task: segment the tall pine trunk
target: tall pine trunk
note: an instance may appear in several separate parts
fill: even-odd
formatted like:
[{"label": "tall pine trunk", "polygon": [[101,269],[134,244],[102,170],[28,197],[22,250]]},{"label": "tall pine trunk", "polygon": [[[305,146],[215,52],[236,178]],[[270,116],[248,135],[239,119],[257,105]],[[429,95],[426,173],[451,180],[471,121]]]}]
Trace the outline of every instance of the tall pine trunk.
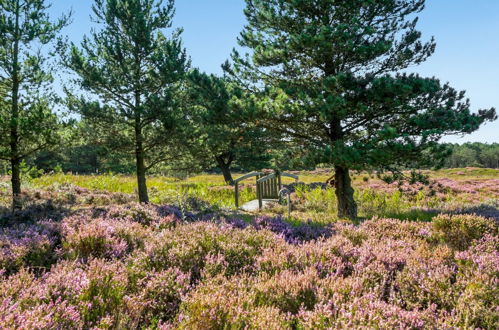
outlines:
[{"label": "tall pine trunk", "polygon": [[15,159],[11,159],[11,168],[12,176],[11,174],[12,196],[12,207],[13,211],[19,210],[22,208],[21,193],[21,188],[20,167],[21,161],[17,158],[13,158]]},{"label": "tall pine trunk", "polygon": [[11,169],[12,199],[12,208],[14,211],[22,208],[21,195],[21,174],[20,168],[21,160],[19,156],[19,90],[20,86],[19,67],[19,19],[20,13],[19,2],[16,5],[16,19],[15,23],[16,39],[14,43],[12,67],[12,96],[10,126],[10,157]]},{"label": "tall pine trunk", "polygon": [[149,203],[149,199],[148,195],[146,179],[146,170],[144,157],[143,138],[142,129],[140,125],[140,120],[135,122],[135,130],[136,152],[136,163],[137,179],[138,187],[139,203]]},{"label": "tall pine trunk", "polygon": [[337,199],[338,215],[341,218],[355,219],[357,216],[357,205],[354,199],[354,189],[352,188],[351,181],[348,168],[341,166],[335,166],[335,191]]},{"label": "tall pine trunk", "polygon": [[233,185],[234,183],[230,169],[231,161],[227,162],[227,163],[224,161],[222,157],[216,157],[216,159],[218,166],[221,170],[224,177],[225,182],[228,184]]},{"label": "tall pine trunk", "polygon": [[18,123],[19,119],[18,96],[18,83],[15,78],[13,84],[12,111],[11,115],[10,136],[10,148],[11,156],[10,154],[11,174],[12,196],[12,208],[14,211],[22,208],[21,197],[21,169],[20,171],[21,160],[19,157],[19,153],[18,146],[19,140]]}]

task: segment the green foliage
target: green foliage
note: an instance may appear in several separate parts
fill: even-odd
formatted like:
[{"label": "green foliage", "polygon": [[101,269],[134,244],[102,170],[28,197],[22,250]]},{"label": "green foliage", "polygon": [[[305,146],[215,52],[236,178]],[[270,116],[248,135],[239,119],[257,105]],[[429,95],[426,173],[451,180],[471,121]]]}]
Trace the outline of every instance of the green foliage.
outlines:
[{"label": "green foliage", "polygon": [[454,144],[456,145],[449,145],[452,151],[452,153],[446,161],[445,166],[450,168],[475,167],[499,168],[499,143],[494,143],[490,144],[484,143],[466,143],[462,145]]},{"label": "green foliage", "polygon": [[[102,145],[97,145],[90,142],[92,129],[86,125],[85,121],[81,121],[74,127],[68,142],[63,144],[57,150],[43,151],[37,152],[31,157],[27,159],[27,164],[42,170],[46,173],[57,172],[58,165],[65,172],[69,172],[82,174],[105,173],[110,172],[124,174],[130,174],[134,172],[134,164],[129,154],[123,153]],[[452,150],[452,154],[446,159],[443,168],[475,167],[494,168],[499,156],[496,155],[498,148],[497,144],[477,143],[467,143],[462,145],[446,145]],[[286,146],[286,148],[270,150],[270,156],[272,157],[270,166],[284,170],[311,170],[315,169],[314,163],[308,163],[306,151],[294,146]],[[151,170],[150,174],[158,174],[170,176],[174,175],[183,180],[190,175],[205,171],[210,171],[212,167],[211,161],[201,166],[193,165],[200,160],[188,158],[184,162],[193,162],[190,168],[183,170],[161,164]],[[264,163],[254,162],[251,158],[243,166],[236,162],[235,166],[236,170],[247,171],[255,168],[260,169],[270,165]],[[395,181],[395,177],[411,182],[411,175],[400,176],[400,172],[395,171],[395,176],[385,172],[381,175],[381,179],[390,182]],[[462,158],[461,149],[467,150],[472,146],[475,151],[471,157]],[[7,162],[0,161],[0,174],[7,174]],[[318,167],[330,167],[332,164],[318,164]],[[369,177],[365,176],[363,180],[369,182]]]},{"label": "green foliage", "polygon": [[389,184],[396,182],[406,181],[410,184],[414,184],[418,183],[429,184],[429,180],[428,176],[419,171],[413,170],[407,175],[400,171],[394,171],[390,174],[385,174],[381,172],[378,172],[378,177],[385,182]]},{"label": "green foliage", "polygon": [[180,38],[181,30],[174,30],[169,37],[164,33],[166,29],[171,28],[174,11],[174,0],[120,0],[116,1],[96,0],[93,9],[93,18],[100,28],[91,32],[90,37],[85,37],[80,48],[73,44],[64,56],[66,66],[77,75],[76,83],[84,91],[94,97],[89,99],[87,94],[78,96],[68,92],[70,108],[80,114],[95,127],[99,127],[99,134],[95,137],[112,149],[128,152],[135,152],[137,177],[139,182],[139,198],[141,202],[147,202],[148,198],[145,173],[155,165],[178,157],[179,145],[172,142],[175,130],[181,125],[182,117],[176,97],[179,91],[184,75],[190,64]]},{"label": "green foliage", "polygon": [[[194,158],[206,162],[205,168],[214,162],[222,171],[228,183],[232,183],[232,177],[229,169],[234,166],[248,170],[254,170],[266,167],[270,158],[268,151],[269,147],[269,139],[261,128],[257,127],[248,120],[247,110],[249,99],[249,94],[244,92],[241,87],[225,78],[221,78],[214,75],[210,75],[194,70],[189,74],[189,89],[188,93],[189,101],[192,107],[191,121],[189,125],[189,134],[196,137],[197,143],[192,146],[190,152],[194,154]],[[207,154],[211,156],[207,158],[202,156]]]},{"label": "green foliage", "polygon": [[497,224],[494,220],[476,216],[468,215],[456,215],[452,216],[448,215],[440,215],[433,220],[433,226],[436,238],[447,244],[454,249],[459,250],[464,250],[470,247],[474,240],[478,239],[487,234],[494,235],[498,235],[499,231],[499,228]]},{"label": "green foliage", "polygon": [[418,19],[413,17],[424,8],[424,0],[341,1],[321,0],[314,1],[246,0],[247,6],[245,12],[248,22],[240,37],[240,45],[249,48],[252,54],[244,58],[235,51],[233,73],[261,92],[262,96],[258,105],[260,118],[269,123],[287,139],[307,147],[315,157],[316,162],[334,164],[337,173],[336,184],[339,214],[355,218],[356,208],[348,176],[348,169],[389,169],[404,166],[417,167],[440,164],[449,151],[437,143],[445,134],[472,133],[483,123],[496,118],[495,109],[481,110],[473,114],[463,92],[459,92],[435,78],[424,78],[415,74],[397,73],[426,60],[435,50],[434,40],[424,43],[416,27]]},{"label": "green foliage", "polygon": [[[43,169],[39,169],[35,166],[31,166],[27,165],[26,161],[22,160],[19,166],[20,168],[20,175],[22,179],[22,181],[26,183],[30,183],[33,179],[42,177],[44,175],[44,171]],[[10,170],[5,174],[12,175],[12,171]]]},{"label": "green foliage", "polygon": [[11,165],[13,204],[14,209],[20,208],[19,198],[21,191],[20,165],[21,161],[37,151],[45,149],[57,143],[58,139],[58,117],[53,113],[54,95],[50,89],[53,78],[48,67],[48,56],[43,55],[40,49],[53,42],[60,30],[68,24],[69,17],[65,16],[54,22],[50,20],[48,13],[50,6],[45,0],[5,0],[0,3],[0,136],[0,159],[9,161]]}]

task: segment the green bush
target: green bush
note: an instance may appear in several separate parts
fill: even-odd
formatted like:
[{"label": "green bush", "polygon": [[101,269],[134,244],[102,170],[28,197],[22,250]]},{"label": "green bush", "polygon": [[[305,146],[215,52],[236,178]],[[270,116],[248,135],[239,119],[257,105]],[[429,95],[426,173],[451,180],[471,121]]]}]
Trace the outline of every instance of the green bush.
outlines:
[{"label": "green bush", "polygon": [[474,240],[482,238],[486,234],[498,235],[498,226],[495,220],[473,215],[438,215],[433,221],[434,237],[442,242],[447,244],[454,249],[460,250],[464,250],[468,248]]}]

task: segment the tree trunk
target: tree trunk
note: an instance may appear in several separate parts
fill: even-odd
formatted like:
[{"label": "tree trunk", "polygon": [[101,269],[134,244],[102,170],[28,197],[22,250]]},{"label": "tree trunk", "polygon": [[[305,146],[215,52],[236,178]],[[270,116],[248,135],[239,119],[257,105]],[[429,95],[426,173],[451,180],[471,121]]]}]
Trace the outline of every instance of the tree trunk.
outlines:
[{"label": "tree trunk", "polygon": [[348,168],[340,166],[335,166],[335,190],[337,199],[338,211],[338,216],[341,218],[356,219],[357,215],[357,205],[354,199],[354,190],[351,185],[351,180]]},{"label": "tree trunk", "polygon": [[11,173],[12,195],[12,207],[13,211],[19,210],[22,208],[21,193],[21,189],[20,166],[21,162],[18,158],[14,158],[12,159],[11,160],[11,167],[12,175]]},{"label": "tree trunk", "polygon": [[144,158],[143,139],[142,130],[140,126],[140,122],[136,122],[135,127],[136,149],[136,163],[137,177],[138,187],[139,203],[149,203],[149,199],[148,195],[146,179],[146,170]]},{"label": "tree trunk", "polygon": [[233,185],[234,183],[230,169],[231,168],[227,165],[223,165],[225,166],[220,166],[220,168],[224,177],[225,182],[228,184]]},{"label": "tree trunk", "polygon": [[224,177],[225,182],[228,184],[233,185],[234,183],[230,169],[230,166],[232,162],[233,161],[225,162],[222,157],[216,157],[216,159],[218,166],[221,170]]},{"label": "tree trunk", "polygon": [[12,175],[11,173],[12,193],[12,208],[14,211],[22,208],[21,197],[21,177],[20,168],[21,160],[19,156],[19,89],[20,85],[19,68],[19,40],[18,36],[19,28],[19,19],[20,13],[19,2],[16,3],[16,19],[15,23],[16,33],[14,44],[12,66],[12,100],[11,107],[10,130],[10,158]]}]

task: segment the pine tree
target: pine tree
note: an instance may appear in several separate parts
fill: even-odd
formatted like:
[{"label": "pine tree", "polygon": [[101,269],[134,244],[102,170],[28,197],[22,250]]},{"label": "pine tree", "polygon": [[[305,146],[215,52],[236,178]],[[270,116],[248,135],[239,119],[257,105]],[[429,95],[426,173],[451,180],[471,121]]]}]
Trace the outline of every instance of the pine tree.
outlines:
[{"label": "pine tree", "polygon": [[52,112],[54,96],[50,88],[53,78],[51,73],[47,66],[47,60],[50,54],[42,53],[42,47],[47,45],[54,41],[62,28],[68,24],[70,16],[64,16],[55,22],[51,22],[47,12],[50,7],[45,0],[0,0],[0,7],[0,146],[0,158],[10,162],[13,200],[13,210],[22,208],[20,197],[21,191],[21,163],[23,159],[37,151],[42,150],[56,143],[58,122],[57,116]]},{"label": "pine tree", "polygon": [[77,83],[86,93],[77,98],[70,94],[70,107],[84,117],[97,123],[105,128],[107,145],[112,148],[131,151],[135,153],[139,200],[143,203],[149,202],[146,180],[146,172],[158,163],[174,159],[172,152],[172,135],[178,113],[175,98],[190,64],[181,40],[181,30],[174,30],[170,36],[165,35],[165,30],[171,28],[174,11],[174,0],[95,0],[93,7],[93,19],[101,29],[92,31],[90,37],[85,37],[80,49],[73,44],[66,60],[67,65],[77,76]]},{"label": "pine tree", "polygon": [[214,162],[222,172],[226,183],[233,184],[233,178],[231,172],[231,167],[236,165],[245,169],[255,169],[265,167],[270,159],[268,142],[262,129],[256,126],[246,117],[247,105],[251,103],[250,98],[237,83],[226,78],[203,73],[198,70],[193,70],[189,75],[189,101],[192,114],[190,124],[191,136],[196,138],[197,143],[191,143],[190,152],[195,154],[195,158],[208,161],[203,167],[209,166]]},{"label": "pine tree", "polygon": [[334,164],[335,184],[339,217],[357,217],[357,208],[351,183],[350,170],[395,170],[405,166],[416,167],[442,161],[447,152],[436,143],[443,135],[469,133],[477,130],[484,121],[496,119],[495,109],[483,110],[471,114],[469,101],[464,99],[464,92],[459,92],[435,78],[423,78],[418,75],[404,73],[407,68],[425,61],[435,50],[434,39],[424,43],[416,26],[418,19],[414,16],[424,8],[425,0],[246,0],[247,6],[245,13],[248,23],[241,34],[240,45],[251,49],[251,55],[244,57],[234,52],[234,72],[256,88],[265,84],[269,102],[262,101],[262,121],[270,128],[281,131],[286,139],[293,139],[315,151],[317,162]]}]

